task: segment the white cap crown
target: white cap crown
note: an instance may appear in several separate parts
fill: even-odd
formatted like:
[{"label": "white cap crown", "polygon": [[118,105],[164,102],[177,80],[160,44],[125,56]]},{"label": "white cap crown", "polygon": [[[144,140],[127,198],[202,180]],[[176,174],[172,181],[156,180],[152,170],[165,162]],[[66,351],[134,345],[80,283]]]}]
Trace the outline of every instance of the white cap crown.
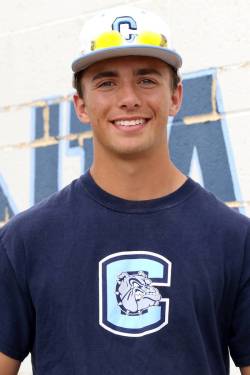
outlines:
[{"label": "white cap crown", "polygon": [[74,73],[78,72],[85,69],[94,63],[106,59],[116,57],[132,55],[156,57],[164,61],[178,70],[182,64],[182,60],[179,54],[173,49],[169,29],[166,23],[159,17],[146,10],[128,6],[121,6],[104,10],[86,22],[80,35],[80,55],[72,64],[72,69]]}]

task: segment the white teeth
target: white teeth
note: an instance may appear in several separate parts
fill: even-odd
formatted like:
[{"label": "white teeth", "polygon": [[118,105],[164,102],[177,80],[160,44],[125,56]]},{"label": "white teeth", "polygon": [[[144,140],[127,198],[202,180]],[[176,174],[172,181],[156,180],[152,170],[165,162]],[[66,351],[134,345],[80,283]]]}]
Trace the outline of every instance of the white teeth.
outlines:
[{"label": "white teeth", "polygon": [[120,126],[128,126],[143,125],[147,122],[146,121],[145,119],[138,119],[134,120],[120,120],[114,121],[115,125]]}]

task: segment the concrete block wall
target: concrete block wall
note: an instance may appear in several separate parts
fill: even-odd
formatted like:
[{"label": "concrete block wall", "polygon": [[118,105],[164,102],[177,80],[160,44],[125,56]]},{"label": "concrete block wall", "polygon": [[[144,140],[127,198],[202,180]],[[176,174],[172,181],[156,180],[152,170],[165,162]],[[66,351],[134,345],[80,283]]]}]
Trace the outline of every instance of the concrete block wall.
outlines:
[{"label": "concrete block wall", "polygon": [[[38,3],[30,0],[13,0],[6,3],[4,11],[0,15],[0,116],[0,225],[4,225],[10,217],[64,186],[90,166],[92,158],[92,137],[90,124],[80,124],[73,111],[70,65],[78,49],[78,36],[85,19],[104,6],[101,0],[86,1],[74,0],[70,2],[42,0]],[[248,19],[250,4],[243,0],[189,0],[155,0],[125,1],[105,0],[105,7],[129,3],[153,10],[169,21],[176,50],[182,54],[184,62],[182,71],[184,84],[184,102],[180,112],[175,119],[170,119],[168,134],[172,160],[186,173],[191,176],[229,205],[250,217],[250,101],[248,89],[250,85],[250,32]],[[21,367],[20,374],[30,375],[29,358]],[[239,370],[232,367],[231,374],[238,374]]]}]

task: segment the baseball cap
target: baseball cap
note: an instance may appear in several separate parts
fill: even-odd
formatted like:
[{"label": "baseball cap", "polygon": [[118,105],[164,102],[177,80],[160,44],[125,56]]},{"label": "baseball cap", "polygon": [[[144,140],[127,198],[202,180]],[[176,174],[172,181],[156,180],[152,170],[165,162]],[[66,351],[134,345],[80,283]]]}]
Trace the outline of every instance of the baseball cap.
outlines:
[{"label": "baseball cap", "polygon": [[181,57],[173,48],[168,25],[158,16],[149,11],[131,6],[120,6],[109,9],[105,9],[86,22],[80,35],[80,55],[72,62],[73,78],[73,85],[75,88],[75,74],[85,69],[96,62],[106,59],[125,56],[146,56],[158,58],[169,64],[177,70],[181,67],[182,63]]}]

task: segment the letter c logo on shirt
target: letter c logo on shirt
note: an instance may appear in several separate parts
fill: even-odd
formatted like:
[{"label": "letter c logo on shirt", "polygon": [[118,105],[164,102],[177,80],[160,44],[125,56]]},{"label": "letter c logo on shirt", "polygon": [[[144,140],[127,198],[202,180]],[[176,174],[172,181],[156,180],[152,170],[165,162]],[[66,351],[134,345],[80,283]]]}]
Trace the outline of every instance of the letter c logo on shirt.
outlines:
[{"label": "letter c logo on shirt", "polygon": [[161,291],[162,287],[170,287],[171,283],[171,277],[172,263],[166,258],[154,252],[142,251],[126,251],[113,254],[106,257],[99,262],[99,324],[105,329],[115,334],[125,336],[134,337],[138,337],[158,331],[168,324],[169,314],[169,298],[162,298]]}]

